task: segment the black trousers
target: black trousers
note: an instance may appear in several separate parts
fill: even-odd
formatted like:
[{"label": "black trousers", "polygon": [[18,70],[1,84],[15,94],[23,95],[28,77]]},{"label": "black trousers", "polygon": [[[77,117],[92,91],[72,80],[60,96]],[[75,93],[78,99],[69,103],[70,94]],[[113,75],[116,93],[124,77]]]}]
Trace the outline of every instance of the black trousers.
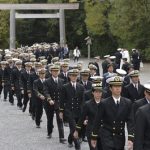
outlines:
[{"label": "black trousers", "polygon": [[79,139],[75,139],[73,135],[74,131],[75,131],[76,125],[79,119],[80,118],[74,118],[71,114],[71,112],[68,116],[68,120],[70,131],[70,133],[68,137],[68,143],[71,144],[72,144],[73,141],[75,145],[76,150],[77,149],[81,148],[80,147],[80,144]]},{"label": "black trousers", "polygon": [[[25,111],[27,107],[27,105],[30,100],[28,96],[27,90],[24,90],[23,99],[23,104]],[[31,110],[30,112],[31,108],[31,101],[29,104],[29,113],[31,113]]]},{"label": "black trousers", "polygon": [[53,130],[54,125],[53,127],[53,121],[54,113],[56,113],[56,118],[59,135],[59,138],[64,138],[64,132],[63,121],[64,120],[60,119],[59,114],[59,110],[57,109],[55,110],[54,106],[52,106],[48,103],[50,102],[45,101],[44,104],[44,108],[46,113],[47,119],[47,129],[48,135],[52,134]]},{"label": "black trousers", "polygon": [[21,89],[19,87],[15,87],[15,92],[17,99],[17,105],[18,107],[22,107],[22,98]]},{"label": "black trousers", "polygon": [[9,84],[5,84],[4,87],[4,92],[3,90],[4,94],[4,99],[7,99],[8,94],[10,89],[11,88]]},{"label": "black trousers", "polygon": [[32,117],[35,117],[35,113],[36,105],[36,96],[32,90],[32,95],[30,99],[31,103],[31,110],[30,111],[32,115]]},{"label": "black trousers", "polygon": [[36,125],[40,126],[38,125],[40,125],[40,121],[42,117],[43,111],[43,101],[41,99],[37,98],[36,101],[35,114],[35,121]]}]

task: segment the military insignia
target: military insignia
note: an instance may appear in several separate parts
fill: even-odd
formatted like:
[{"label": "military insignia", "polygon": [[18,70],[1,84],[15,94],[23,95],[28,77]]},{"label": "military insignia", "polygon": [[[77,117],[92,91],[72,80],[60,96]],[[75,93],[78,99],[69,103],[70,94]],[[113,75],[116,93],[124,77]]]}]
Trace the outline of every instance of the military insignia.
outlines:
[{"label": "military insignia", "polygon": [[120,77],[116,76],[114,79],[114,81],[120,81]]}]

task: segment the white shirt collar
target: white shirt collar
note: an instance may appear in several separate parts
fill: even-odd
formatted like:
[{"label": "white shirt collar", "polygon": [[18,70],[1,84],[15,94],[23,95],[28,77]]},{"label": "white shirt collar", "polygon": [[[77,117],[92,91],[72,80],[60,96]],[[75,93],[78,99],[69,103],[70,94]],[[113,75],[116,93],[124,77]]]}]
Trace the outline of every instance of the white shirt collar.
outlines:
[{"label": "white shirt collar", "polygon": [[45,80],[45,78],[43,79],[40,78],[41,82],[44,82]]},{"label": "white shirt collar", "polygon": [[54,81],[57,80],[58,82],[58,77],[56,77],[56,78],[52,76],[52,77]]},{"label": "white shirt collar", "polygon": [[148,103],[149,104],[150,104],[150,100],[148,100],[145,96],[145,98]]},{"label": "white shirt collar", "polygon": [[117,104],[117,102],[118,100],[120,104],[120,100],[121,98],[120,96],[117,100],[114,96],[112,96],[116,104]]},{"label": "white shirt collar", "polygon": [[72,82],[71,80],[72,87],[74,85],[76,88],[76,82]]}]

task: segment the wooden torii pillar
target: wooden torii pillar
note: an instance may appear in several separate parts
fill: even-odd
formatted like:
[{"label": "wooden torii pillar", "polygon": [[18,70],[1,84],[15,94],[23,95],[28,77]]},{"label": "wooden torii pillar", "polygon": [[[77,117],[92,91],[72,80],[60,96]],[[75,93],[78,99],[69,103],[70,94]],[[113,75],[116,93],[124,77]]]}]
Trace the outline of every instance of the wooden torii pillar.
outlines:
[{"label": "wooden torii pillar", "polygon": [[[15,22],[16,18],[59,18],[59,22],[60,36],[60,44],[61,46],[65,44],[66,40],[65,29],[65,17],[64,10],[71,10],[80,8],[78,3],[66,4],[68,3],[64,4],[63,3],[61,4],[0,4],[0,9],[3,10],[10,10],[10,49],[11,49],[15,48],[16,36],[16,26]],[[16,10],[59,10],[59,13],[53,14],[22,14],[16,13]]]}]

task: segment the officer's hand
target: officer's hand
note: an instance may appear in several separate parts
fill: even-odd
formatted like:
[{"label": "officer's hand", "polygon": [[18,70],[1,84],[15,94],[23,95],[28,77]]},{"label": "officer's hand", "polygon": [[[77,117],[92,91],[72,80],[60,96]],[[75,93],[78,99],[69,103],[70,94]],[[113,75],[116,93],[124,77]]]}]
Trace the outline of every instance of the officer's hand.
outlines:
[{"label": "officer's hand", "polygon": [[61,111],[59,114],[60,119],[64,120],[63,119],[63,113]]},{"label": "officer's hand", "polygon": [[73,135],[75,139],[78,139],[79,135],[78,137],[78,131],[75,130],[74,134]]},{"label": "officer's hand", "polygon": [[85,120],[83,124],[86,126],[88,124],[88,120]]},{"label": "officer's hand", "polygon": [[97,142],[97,140],[91,140],[91,146],[94,148],[96,148]]},{"label": "officer's hand", "polygon": [[24,90],[21,90],[21,94],[24,94]]},{"label": "officer's hand", "polygon": [[13,92],[15,88],[13,86],[12,88]]},{"label": "officer's hand", "polygon": [[28,93],[28,97],[31,98],[31,93]]},{"label": "officer's hand", "polygon": [[54,105],[54,101],[52,100],[49,101],[50,105]]},{"label": "officer's hand", "polygon": [[45,100],[45,98],[42,94],[40,97],[41,100]]},{"label": "officer's hand", "polygon": [[133,142],[128,140],[128,150],[132,150],[133,148]]}]

